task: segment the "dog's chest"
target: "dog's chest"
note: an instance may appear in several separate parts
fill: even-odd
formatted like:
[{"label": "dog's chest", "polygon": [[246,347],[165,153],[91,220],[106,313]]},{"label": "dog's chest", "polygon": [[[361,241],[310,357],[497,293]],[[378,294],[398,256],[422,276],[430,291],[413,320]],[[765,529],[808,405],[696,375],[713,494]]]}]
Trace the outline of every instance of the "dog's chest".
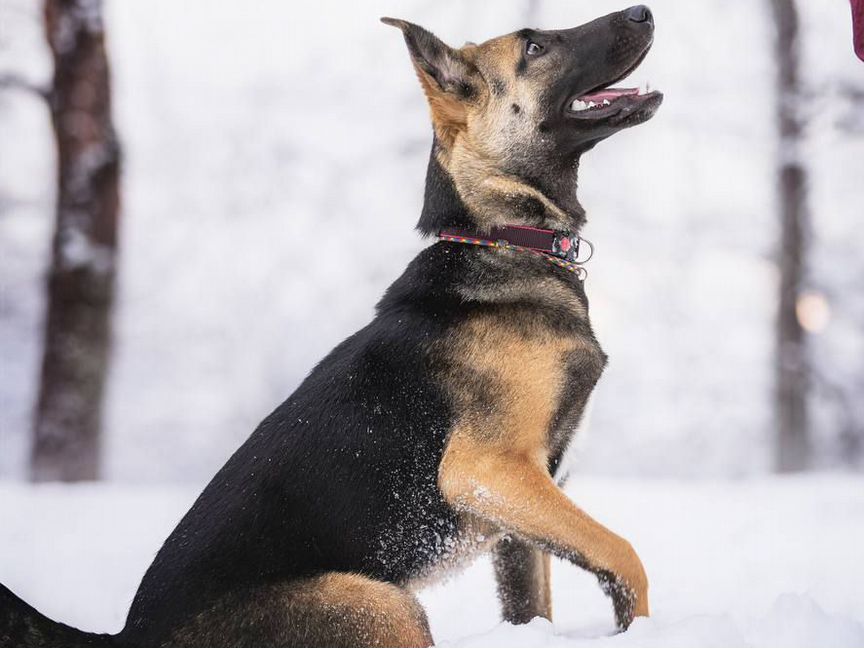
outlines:
[{"label": "dog's chest", "polygon": [[556,473],[563,455],[569,446],[582,421],[589,400],[595,386],[601,375],[607,361],[607,357],[592,334],[580,335],[572,353],[562,361],[561,373],[562,377],[561,389],[558,396],[556,411],[550,422],[546,443],[549,459],[549,466],[552,473]]},{"label": "dog's chest", "polygon": [[584,311],[574,314],[571,322],[539,318],[534,312],[520,321],[513,313],[486,313],[470,318],[448,341],[441,381],[453,404],[454,428],[471,435],[495,452],[501,445],[515,452],[542,453],[554,460],[560,456],[581,416],[589,396],[601,374],[607,358],[595,339]]}]

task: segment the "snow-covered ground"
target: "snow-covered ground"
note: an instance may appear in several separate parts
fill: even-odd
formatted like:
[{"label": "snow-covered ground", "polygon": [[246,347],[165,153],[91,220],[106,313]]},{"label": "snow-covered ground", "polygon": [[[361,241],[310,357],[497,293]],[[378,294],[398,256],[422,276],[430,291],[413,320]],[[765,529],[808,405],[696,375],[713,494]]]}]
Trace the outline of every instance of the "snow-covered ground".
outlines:
[{"label": "snow-covered ground", "polygon": [[[453,579],[422,592],[437,642],[453,648],[561,646],[832,648],[861,648],[864,637],[864,477],[819,475],[725,482],[637,481],[578,478],[567,487],[572,498],[597,518],[630,539],[641,555],[651,578],[652,618],[638,620],[625,635],[613,635],[611,607],[590,576],[558,561],[553,567],[554,623],[537,620],[527,626],[515,627],[499,623],[490,564],[482,559]],[[119,485],[31,486],[0,482],[0,580],[48,615],[89,630],[118,631],[138,581],[157,548],[196,495],[193,489],[141,487]]]}]

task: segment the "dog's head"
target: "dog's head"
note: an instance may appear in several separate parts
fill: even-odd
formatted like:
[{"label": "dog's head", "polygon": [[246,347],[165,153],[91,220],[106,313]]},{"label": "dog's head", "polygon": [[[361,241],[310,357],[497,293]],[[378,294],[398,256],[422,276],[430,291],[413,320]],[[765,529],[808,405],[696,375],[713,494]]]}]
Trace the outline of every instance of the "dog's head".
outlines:
[{"label": "dog's head", "polygon": [[[402,30],[419,79],[429,101],[436,140],[432,160],[451,182],[470,215],[471,225],[484,229],[516,220],[571,229],[580,226],[583,214],[574,193],[579,156],[597,143],[620,130],[649,120],[662,102],[662,93],[609,87],[630,74],[641,63],[653,41],[654,24],[650,9],[641,5],[608,15],[572,29],[546,31],[526,29],[484,42],[453,49],[424,28],[405,21],[387,18],[381,20]],[[421,221],[419,229],[431,232],[442,223]]]}]

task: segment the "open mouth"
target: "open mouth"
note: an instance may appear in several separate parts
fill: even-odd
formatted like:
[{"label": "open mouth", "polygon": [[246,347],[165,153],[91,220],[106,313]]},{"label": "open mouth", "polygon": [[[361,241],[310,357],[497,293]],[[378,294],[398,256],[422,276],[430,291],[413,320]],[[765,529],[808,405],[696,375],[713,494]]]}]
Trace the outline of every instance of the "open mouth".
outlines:
[{"label": "open mouth", "polygon": [[624,74],[610,81],[605,85],[594,89],[584,94],[578,95],[568,100],[565,109],[566,116],[578,119],[593,120],[616,116],[621,113],[622,118],[639,112],[644,107],[654,106],[648,112],[650,116],[662,100],[662,94],[658,91],[652,90],[647,83],[635,88],[615,88],[610,86],[629,76],[641,63],[650,48],[650,44]]},{"label": "open mouth", "polygon": [[567,112],[575,116],[583,116],[593,118],[597,118],[614,114],[626,107],[631,107],[649,98],[659,96],[659,92],[651,90],[647,83],[637,88],[607,88],[576,97],[570,103],[567,107]]}]

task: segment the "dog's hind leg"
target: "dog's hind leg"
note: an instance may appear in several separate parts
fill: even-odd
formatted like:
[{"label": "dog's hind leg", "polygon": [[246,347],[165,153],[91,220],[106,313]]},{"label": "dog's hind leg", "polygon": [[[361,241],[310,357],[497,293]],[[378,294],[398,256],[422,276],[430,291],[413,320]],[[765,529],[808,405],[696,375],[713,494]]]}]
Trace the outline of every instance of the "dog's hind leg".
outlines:
[{"label": "dog's hind leg", "polygon": [[433,645],[425,612],[413,594],[404,588],[355,574],[331,572],[320,576],[279,584],[264,586],[225,597],[205,612],[199,614],[174,635],[165,645],[178,648],[315,648],[364,647],[389,648],[427,647]]},{"label": "dog's hind leg", "polygon": [[505,536],[495,547],[493,557],[498,593],[501,605],[503,620],[513,624],[523,624],[538,616],[551,620],[552,608],[550,582],[550,557],[540,549],[515,537]]}]

